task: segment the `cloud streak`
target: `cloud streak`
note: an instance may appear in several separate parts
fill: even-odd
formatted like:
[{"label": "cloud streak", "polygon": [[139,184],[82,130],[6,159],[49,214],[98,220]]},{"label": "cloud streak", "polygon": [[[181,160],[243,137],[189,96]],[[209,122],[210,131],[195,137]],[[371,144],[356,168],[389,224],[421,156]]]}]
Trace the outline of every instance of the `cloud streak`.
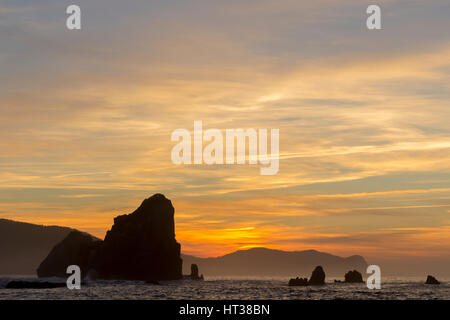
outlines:
[{"label": "cloud streak", "polygon": [[[22,1],[0,7],[0,69],[0,151],[0,210],[3,216],[39,223],[69,225],[103,236],[115,215],[132,211],[143,198],[160,191],[172,199],[176,208],[177,234],[186,252],[212,256],[242,248],[261,245],[287,249],[315,248],[345,254],[396,255],[427,254],[419,245],[438,256],[448,249],[448,206],[450,179],[450,86],[449,1],[390,1],[382,1],[385,25],[381,33],[369,33],[364,28],[365,4],[355,0],[310,2],[288,1],[229,2],[217,1],[133,1],[125,6],[121,1],[80,1],[85,21],[79,34],[64,30],[64,5],[54,0],[37,5]],[[170,162],[171,132],[178,128],[192,129],[194,119],[203,121],[205,128],[280,128],[280,173],[273,177],[260,177],[257,166],[175,166]]]}]

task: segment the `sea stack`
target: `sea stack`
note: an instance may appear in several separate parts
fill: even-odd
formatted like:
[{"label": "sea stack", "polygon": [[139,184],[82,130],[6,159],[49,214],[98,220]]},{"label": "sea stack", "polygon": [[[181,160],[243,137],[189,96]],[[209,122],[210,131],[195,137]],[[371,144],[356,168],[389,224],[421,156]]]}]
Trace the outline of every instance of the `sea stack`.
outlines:
[{"label": "sea stack", "polygon": [[362,274],[356,270],[352,270],[354,271],[348,271],[345,275],[345,282],[348,283],[362,283],[364,282],[362,276]]},{"label": "sea stack", "polygon": [[78,232],[69,234],[63,241],[56,245],[38,269],[38,277],[67,277],[66,270],[67,266],[75,264],[80,266],[83,277],[87,276],[100,279],[158,281],[159,280],[174,280],[182,278],[182,260],[180,256],[180,244],[175,240],[174,221],[174,208],[170,200],[161,194],[156,194],[142,202],[142,203],[133,213],[117,216],[111,229],[107,233],[104,241],[93,239],[89,235]]},{"label": "sea stack", "polygon": [[325,283],[325,273],[322,267],[323,266],[317,266],[313,271],[311,276],[308,282],[308,285],[324,285]]},{"label": "sea stack", "polygon": [[182,278],[182,261],[180,257],[180,244],[175,240],[174,211],[171,201],[161,194],[156,194],[144,201],[133,213],[119,216],[114,219],[114,226],[106,233],[105,240],[95,256],[92,267],[100,279],[140,280],[173,280]]},{"label": "sea stack", "polygon": [[200,277],[199,274],[199,270],[197,264],[191,264],[191,271],[190,278],[193,280],[204,280],[203,273]]},{"label": "sea stack", "polygon": [[430,275],[428,275],[426,280],[425,284],[438,285],[441,283],[434,277]]},{"label": "sea stack", "polygon": [[291,286],[307,286],[324,285],[325,283],[325,273],[322,267],[323,266],[317,266],[313,271],[311,276],[309,280],[309,282],[307,278],[298,278],[300,277],[290,279],[288,285]]}]

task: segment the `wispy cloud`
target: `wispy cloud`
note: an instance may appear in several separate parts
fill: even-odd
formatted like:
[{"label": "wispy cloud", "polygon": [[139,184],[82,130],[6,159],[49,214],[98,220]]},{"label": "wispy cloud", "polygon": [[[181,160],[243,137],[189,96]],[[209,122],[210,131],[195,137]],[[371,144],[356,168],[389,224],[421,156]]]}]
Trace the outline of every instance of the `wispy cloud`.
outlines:
[{"label": "wispy cloud", "polygon": [[[382,1],[385,26],[381,33],[369,33],[364,28],[365,2],[352,0],[314,2],[281,0],[251,2],[200,1],[193,5],[184,1],[94,1],[80,0],[84,20],[82,32],[70,33],[65,28],[64,4],[54,1],[37,4],[16,2],[0,7],[0,69],[0,151],[0,210],[3,216],[42,223],[70,225],[103,236],[115,215],[131,212],[145,196],[161,191],[172,199],[176,208],[177,234],[186,252],[215,255],[240,248],[262,245],[289,249],[314,248],[344,253],[411,254],[411,248],[429,248],[436,256],[448,249],[448,208],[450,173],[450,86],[449,2],[444,0],[421,1]],[[170,160],[170,133],[176,128],[192,129],[193,120],[203,120],[205,128],[280,128],[280,171],[276,176],[262,177],[255,166],[174,166]],[[418,254],[426,254],[425,249],[413,249]],[[392,240],[400,240],[393,249]]]}]

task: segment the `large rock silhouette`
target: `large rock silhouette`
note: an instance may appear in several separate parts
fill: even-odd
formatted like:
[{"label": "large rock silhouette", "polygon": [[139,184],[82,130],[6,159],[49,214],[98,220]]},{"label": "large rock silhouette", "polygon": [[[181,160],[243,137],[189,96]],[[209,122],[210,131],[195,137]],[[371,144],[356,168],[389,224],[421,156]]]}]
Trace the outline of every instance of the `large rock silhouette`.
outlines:
[{"label": "large rock silhouette", "polygon": [[106,236],[94,259],[92,266],[99,278],[104,279],[145,280],[170,280],[182,278],[182,261],[180,257],[180,244],[175,240],[174,221],[174,209],[170,200],[161,194],[156,194],[142,202],[141,206],[131,214],[118,216],[114,220],[114,224]]},{"label": "large rock silhouette", "polygon": [[102,241],[86,233],[78,231],[72,231],[59,243],[54,247],[46,258],[42,261],[37,270],[38,277],[67,277],[66,269],[70,265],[77,265],[81,268],[81,273],[84,274],[89,270],[92,260],[97,250],[102,243]]},{"label": "large rock silhouette", "polygon": [[65,270],[68,265],[81,263],[82,276],[88,275],[101,279],[158,281],[159,280],[173,280],[182,278],[182,261],[180,257],[180,244],[175,240],[174,223],[174,209],[170,200],[161,194],[156,194],[144,201],[133,213],[117,216],[111,229],[107,233],[103,242],[99,242],[94,251],[82,250],[84,242],[73,242],[69,236],[56,246],[42,264],[59,267],[44,269],[48,272],[38,272],[38,276],[61,276],[61,269]]}]

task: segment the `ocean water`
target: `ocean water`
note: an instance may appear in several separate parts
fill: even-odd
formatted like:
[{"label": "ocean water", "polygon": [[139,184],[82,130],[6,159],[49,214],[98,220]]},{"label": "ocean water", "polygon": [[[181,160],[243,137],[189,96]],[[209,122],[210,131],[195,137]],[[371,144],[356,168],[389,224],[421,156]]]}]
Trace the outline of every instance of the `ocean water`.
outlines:
[{"label": "ocean water", "polygon": [[[193,300],[200,299],[236,299],[240,300],[257,299],[285,300],[357,299],[371,300],[376,299],[390,300],[415,299],[425,300],[436,299],[450,300],[450,279],[440,279],[441,285],[424,285],[424,279],[398,278],[393,278],[382,280],[382,288],[378,290],[369,290],[365,284],[350,284],[330,282],[323,286],[311,287],[288,287],[288,278],[268,279],[256,279],[250,280],[238,279],[208,278],[204,281],[181,280],[177,281],[163,281],[158,285],[147,284],[139,281],[90,281],[82,285],[81,290],[70,290],[66,288],[44,289],[5,289],[6,284],[12,280],[37,280],[29,277],[0,277],[0,300],[9,299],[126,299],[156,300],[183,299]],[[62,279],[44,279],[48,281],[65,281]]]}]

